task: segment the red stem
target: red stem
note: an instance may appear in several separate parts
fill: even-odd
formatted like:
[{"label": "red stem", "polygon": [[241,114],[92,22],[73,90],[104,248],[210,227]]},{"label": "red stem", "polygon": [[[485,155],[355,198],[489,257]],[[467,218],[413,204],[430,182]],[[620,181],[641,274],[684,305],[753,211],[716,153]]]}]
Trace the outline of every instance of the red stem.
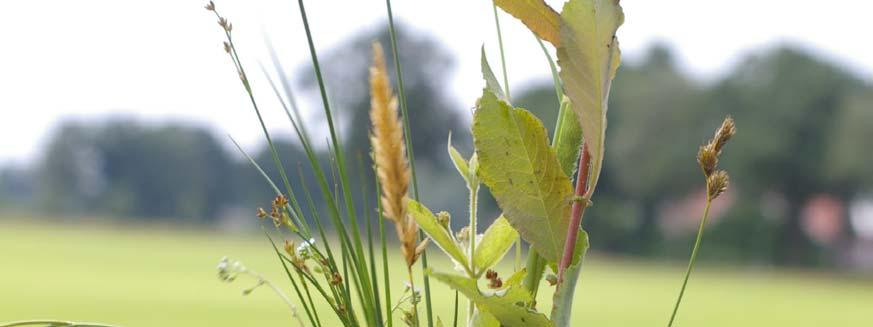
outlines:
[{"label": "red stem", "polygon": [[579,228],[581,224],[582,215],[587,205],[586,200],[582,198],[587,191],[587,184],[589,171],[590,155],[587,144],[583,143],[580,155],[574,201],[572,207],[568,231],[558,272],[558,283],[563,282],[564,273],[571,263],[575,246],[577,241]]}]

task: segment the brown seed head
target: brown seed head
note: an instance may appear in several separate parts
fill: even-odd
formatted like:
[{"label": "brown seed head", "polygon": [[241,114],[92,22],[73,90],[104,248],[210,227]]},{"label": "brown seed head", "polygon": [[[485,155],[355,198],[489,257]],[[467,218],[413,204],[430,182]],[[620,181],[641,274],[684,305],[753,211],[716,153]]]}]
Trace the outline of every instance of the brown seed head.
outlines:
[{"label": "brown seed head", "polygon": [[715,170],[717,166],[718,162],[718,157],[716,153],[711,146],[708,144],[700,147],[697,156],[697,160],[700,166],[704,172],[705,176],[710,176]]},{"label": "brown seed head", "polygon": [[226,41],[223,42],[224,49],[226,52],[226,53],[230,54],[232,49],[230,44]]},{"label": "brown seed head", "polygon": [[227,30],[228,26],[228,22],[226,18],[224,17],[219,17],[218,23],[223,29]]},{"label": "brown seed head", "polygon": [[719,170],[710,175],[707,180],[707,194],[710,200],[717,198],[721,194],[726,191],[729,185],[729,176],[725,170]]},{"label": "brown seed head", "polygon": [[209,11],[213,11],[215,10],[215,6],[213,1],[209,1],[205,6],[205,9]]},{"label": "brown seed head", "polygon": [[720,127],[716,132],[710,144],[711,144],[716,153],[716,154],[720,154],[724,146],[732,137],[736,133],[736,129],[734,121],[732,117],[727,116]]},{"label": "brown seed head", "polygon": [[295,246],[294,242],[289,240],[285,240],[284,245],[284,249],[287,254],[292,257],[296,257]]},{"label": "brown seed head", "polygon": [[406,195],[408,191],[410,175],[403,137],[403,130],[398,114],[396,98],[393,96],[385,64],[383,51],[379,43],[373,43],[373,63],[370,69],[371,105],[370,116],[372,127],[371,143],[373,155],[382,192],[381,201],[385,217],[394,222],[398,237],[401,242],[401,249],[409,267],[417,260],[419,252],[417,249],[418,225],[406,212]]}]

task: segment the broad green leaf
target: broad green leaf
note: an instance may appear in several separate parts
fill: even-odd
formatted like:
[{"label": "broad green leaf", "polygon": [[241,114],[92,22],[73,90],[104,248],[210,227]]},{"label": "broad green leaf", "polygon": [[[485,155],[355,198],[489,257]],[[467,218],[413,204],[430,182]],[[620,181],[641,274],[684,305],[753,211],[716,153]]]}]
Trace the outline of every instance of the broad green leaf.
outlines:
[{"label": "broad green leaf", "polygon": [[624,16],[618,0],[571,0],[566,2],[561,13],[562,21],[560,32],[561,45],[557,49],[558,63],[561,68],[560,76],[564,83],[564,89],[571,100],[573,108],[576,112],[581,125],[584,138],[591,155],[591,165],[589,174],[588,193],[594,192],[602,167],[606,122],[607,102],[610,86],[620,62],[620,53],[618,41],[615,37],[616,30],[623,22]]},{"label": "broad green leaf", "polygon": [[470,186],[470,174],[468,164],[461,154],[452,146],[451,137],[451,133],[449,133],[448,141],[447,145],[447,149],[451,159],[456,169],[465,181],[468,186]]},{"label": "broad green leaf", "polygon": [[510,102],[504,93],[487,60],[486,54],[485,53],[484,46],[482,46],[481,51],[481,68],[484,80],[485,80],[487,89],[492,92],[501,100],[505,101],[508,103]]},{"label": "broad green leaf", "polygon": [[518,237],[518,233],[503,216],[500,216],[489,226],[475,250],[474,259],[474,263],[481,269],[488,269],[495,265],[510,249]]},{"label": "broad green leaf", "polygon": [[563,96],[562,100],[558,127],[555,134],[554,147],[555,147],[558,159],[564,172],[568,176],[573,176],[578,166],[578,160],[582,139],[582,130],[577,120],[575,111],[571,109],[572,104],[566,96]]},{"label": "broad green leaf", "polygon": [[511,327],[528,327],[553,326],[544,314],[529,309],[523,306],[533,300],[529,293],[519,285],[511,285],[505,288],[486,294],[479,290],[476,280],[467,277],[451,274],[436,273],[430,270],[429,275],[458,291],[474,302],[479,311],[493,315],[502,326]]},{"label": "broad green leaf", "polygon": [[566,327],[570,325],[573,301],[577,284],[580,274],[584,257],[589,247],[589,240],[586,232],[580,229],[576,247],[574,250],[573,259],[570,265],[564,273],[564,280],[557,288],[554,294],[551,316],[552,321],[556,327]]},{"label": "broad green leaf", "polygon": [[497,6],[518,19],[540,38],[549,42],[556,46],[560,45],[561,39],[559,34],[561,17],[543,0],[495,0],[494,2]]},{"label": "broad green leaf", "polygon": [[479,177],[490,189],[510,224],[548,261],[557,261],[562,250],[567,232],[572,188],[570,180],[562,170],[554,149],[549,146],[545,128],[537,118],[524,109],[514,109],[504,102],[498,100],[494,94],[486,90],[478,103],[478,108],[474,114],[473,135],[479,162]]},{"label": "broad green leaf", "polygon": [[408,212],[415,220],[424,232],[448,255],[456,261],[464,265],[468,262],[467,257],[457,244],[447,228],[441,225],[432,212],[422,204],[412,199],[407,199]]}]

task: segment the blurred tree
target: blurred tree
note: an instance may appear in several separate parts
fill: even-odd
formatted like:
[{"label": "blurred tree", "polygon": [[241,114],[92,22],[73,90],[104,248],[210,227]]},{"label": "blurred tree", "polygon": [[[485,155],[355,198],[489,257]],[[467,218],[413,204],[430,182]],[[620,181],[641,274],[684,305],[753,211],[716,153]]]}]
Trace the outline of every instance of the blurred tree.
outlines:
[{"label": "blurred tree", "polygon": [[67,122],[59,129],[50,142],[39,173],[42,203],[48,208],[69,213],[103,213],[128,216],[198,219],[214,218],[229,198],[230,159],[215,138],[206,129],[180,125],[153,127],[126,120],[111,120],[101,124],[87,125]]},{"label": "blurred tree", "polygon": [[[407,25],[399,24],[397,28],[397,43],[399,50],[409,114],[409,121],[421,194],[432,208],[459,213],[465,213],[466,199],[462,178],[456,176],[446,153],[446,142],[449,131],[453,131],[453,143],[461,149],[470,148],[470,136],[459,106],[452,102],[446,92],[451,70],[455,62],[448,51],[434,39],[424,34],[416,34]],[[369,69],[372,59],[372,41],[380,41],[386,54],[386,62],[396,94],[398,87],[387,24],[381,24],[380,28],[361,33],[320,55],[321,63],[331,102],[339,121],[339,129],[347,155],[348,164],[356,166],[356,158],[361,155],[367,168],[371,167],[369,155],[369,111],[370,107],[369,86]],[[299,81],[307,92],[318,92],[314,71],[307,65]],[[373,183],[368,178],[367,183],[372,187]],[[349,174],[358,175],[356,169]],[[466,219],[454,219],[458,222]]]}]

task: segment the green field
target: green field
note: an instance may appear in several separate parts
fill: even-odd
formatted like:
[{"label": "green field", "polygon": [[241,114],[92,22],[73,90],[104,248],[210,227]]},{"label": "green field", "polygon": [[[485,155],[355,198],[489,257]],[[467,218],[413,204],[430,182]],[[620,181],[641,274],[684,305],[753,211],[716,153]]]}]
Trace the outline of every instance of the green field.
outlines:
[{"label": "green field", "polygon": [[[246,278],[231,284],[221,283],[216,277],[215,264],[224,255],[240,259],[250,268],[262,272],[281,285],[290,288],[281,277],[281,269],[266,241],[257,235],[243,236],[167,228],[84,227],[60,223],[4,223],[0,219],[0,321],[43,318],[104,322],[125,326],[292,326],[287,309],[267,288],[259,289],[249,296],[241,296],[240,291],[254,283]],[[699,270],[692,278],[677,326],[873,326],[873,280],[851,279],[812,273],[709,268]],[[587,262],[575,307],[576,326],[665,326],[683,270],[681,263],[671,266],[619,261],[593,256]],[[453,294],[435,283],[435,313],[450,323]],[[394,291],[402,287],[402,274],[395,273]],[[433,260],[436,266],[447,270],[444,260]]]}]

